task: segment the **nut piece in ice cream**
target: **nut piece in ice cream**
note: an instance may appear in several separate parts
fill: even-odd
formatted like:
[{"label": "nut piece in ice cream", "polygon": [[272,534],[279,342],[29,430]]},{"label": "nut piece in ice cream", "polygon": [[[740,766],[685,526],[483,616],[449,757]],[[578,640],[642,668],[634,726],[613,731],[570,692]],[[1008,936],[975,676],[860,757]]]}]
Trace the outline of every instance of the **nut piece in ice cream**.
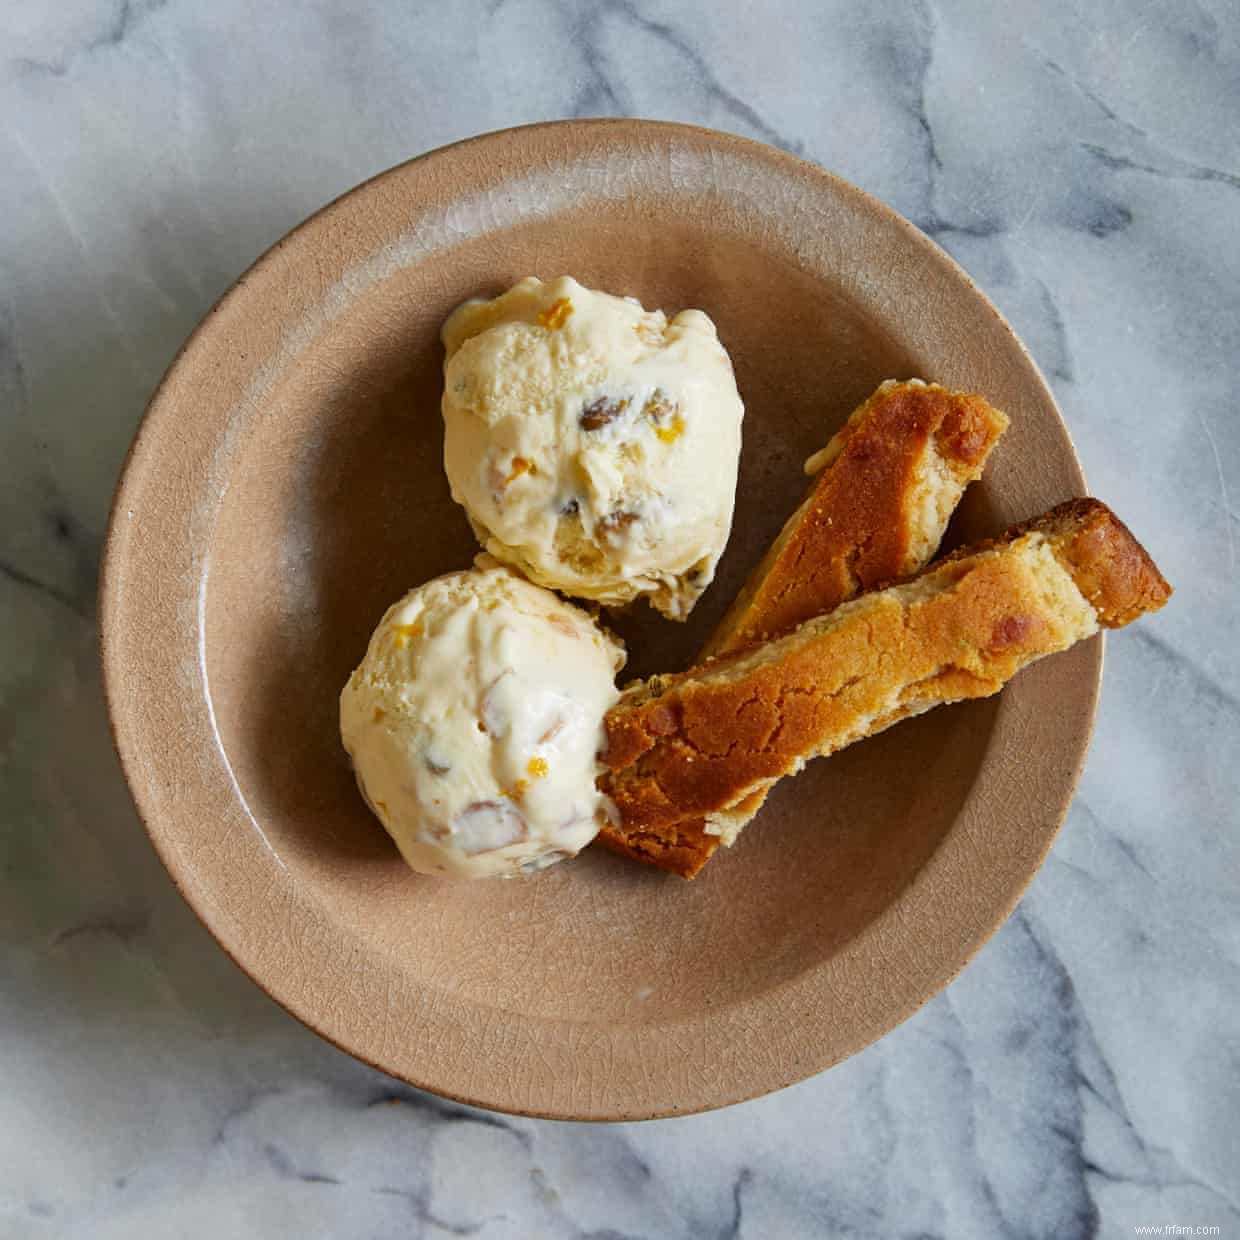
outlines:
[{"label": "nut piece in ice cream", "polygon": [[442,331],[445,348],[445,466],[454,499],[463,506],[485,550],[543,585],[609,605],[622,605],[644,595],[669,617],[683,620],[711,581],[731,529],[743,412],[731,365],[710,318],[698,310],[684,310],[669,321],[661,311],[646,312],[637,301],[590,290],[566,277],[547,284],[531,276],[495,300],[466,302],[449,317]]},{"label": "nut piece in ice cream", "polygon": [[575,854],[593,839],[610,804],[595,788],[605,713],[618,698],[613,679],[625,660],[622,648],[583,611],[481,556],[478,568],[441,577],[411,591],[385,614],[340,698],[341,733],[364,798],[396,842],[409,866],[422,873],[459,877],[509,876],[534,870]]}]

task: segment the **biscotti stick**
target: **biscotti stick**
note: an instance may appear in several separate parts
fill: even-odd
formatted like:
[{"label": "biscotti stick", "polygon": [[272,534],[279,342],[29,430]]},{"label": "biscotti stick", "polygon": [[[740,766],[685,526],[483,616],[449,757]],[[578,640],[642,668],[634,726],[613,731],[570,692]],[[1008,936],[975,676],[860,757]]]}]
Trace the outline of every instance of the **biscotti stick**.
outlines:
[{"label": "biscotti stick", "polygon": [[816,478],[804,501],[785,525],[702,650],[702,660],[787,633],[807,619],[824,614],[863,591],[919,571],[936,553],[950,518],[968,484],[980,476],[987,457],[1008,424],[1008,418],[980,397],[915,380],[884,383],[861,405],[825,447],[806,462],[806,471]]},{"label": "biscotti stick", "polygon": [[1146,552],[1108,507],[1095,500],[1073,500],[995,540],[962,550],[907,582],[863,596],[777,640],[727,656],[677,675],[657,677],[629,688],[605,721],[608,741],[602,785],[633,830],[646,833],[697,815],[712,821],[745,798],[806,763],[943,703],[993,695],[1023,666],[1089,637],[1101,627],[1118,627],[1165,604],[1171,590]]},{"label": "biscotti stick", "polygon": [[[704,648],[702,658],[729,653],[748,644],[784,634],[808,618],[825,613],[865,590],[918,571],[936,552],[951,515],[968,483],[979,477],[987,458],[1009,421],[981,397],[913,380],[884,382],[850,417],[845,426],[805,466],[815,478],[803,503],[792,514]],[[678,873],[696,873],[722,842],[701,818],[642,832],[622,821],[603,828],[598,840],[614,851]],[[731,811],[728,835],[733,838],[763,805],[766,790],[759,790]]]}]

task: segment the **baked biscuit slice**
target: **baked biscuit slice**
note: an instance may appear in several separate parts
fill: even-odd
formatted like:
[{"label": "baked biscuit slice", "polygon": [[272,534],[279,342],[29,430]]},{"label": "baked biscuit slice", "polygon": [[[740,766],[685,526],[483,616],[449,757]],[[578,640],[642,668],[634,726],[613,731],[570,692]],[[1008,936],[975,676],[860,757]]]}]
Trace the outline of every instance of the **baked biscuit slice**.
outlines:
[{"label": "baked biscuit slice", "polygon": [[725,656],[681,674],[657,677],[629,688],[607,717],[604,788],[633,830],[655,833],[698,816],[717,831],[733,807],[818,756],[826,755],[940,704],[992,695],[1027,664],[1090,637],[1101,627],[1120,627],[1164,604],[1172,591],[1142,546],[1104,504],[1089,499],[1072,501],[993,540],[960,551],[905,582],[862,596],[774,641]]},{"label": "baked biscuit slice", "polygon": [[703,660],[787,633],[804,621],[827,612],[867,589],[919,571],[935,554],[951,516],[968,484],[980,477],[988,455],[1009,423],[1007,417],[978,395],[952,391],[938,385],[912,380],[884,382],[854,413],[826,447],[806,461],[806,472],[816,478],[806,497],[787,522],[702,650]]},{"label": "baked biscuit slice", "polygon": [[[967,485],[980,476],[986,460],[1009,421],[979,395],[950,391],[937,384],[887,381],[851,415],[845,426],[805,464],[814,481],[801,505],[790,517],[702,651],[702,659],[727,654],[755,642],[783,635],[806,619],[826,613],[865,590],[918,571],[936,553],[949,519]],[[766,790],[759,790],[731,811],[723,834],[712,833],[702,818],[648,830],[621,819],[601,831],[598,840],[615,852],[691,877],[724,841],[730,843],[763,804]]]}]

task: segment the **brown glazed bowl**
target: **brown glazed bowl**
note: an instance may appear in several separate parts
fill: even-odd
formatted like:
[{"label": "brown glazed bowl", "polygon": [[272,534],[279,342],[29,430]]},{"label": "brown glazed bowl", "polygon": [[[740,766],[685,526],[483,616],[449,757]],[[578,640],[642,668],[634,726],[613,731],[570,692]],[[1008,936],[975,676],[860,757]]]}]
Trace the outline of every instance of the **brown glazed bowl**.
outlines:
[{"label": "brown glazed bowl", "polygon": [[691,884],[595,850],[526,881],[451,883],[412,875],[359,798],[337,735],[337,696],[384,608],[410,586],[470,563],[476,546],[442,474],[440,322],[464,297],[497,292],[522,276],[566,274],[653,307],[706,309],[730,351],[747,408],[735,530],[719,576],[688,624],[677,626],[642,608],[618,619],[635,675],[685,666],[803,490],[802,463],[882,379],[918,376],[981,392],[1011,416],[1011,429],[953,523],[952,542],[985,535],[1084,491],[1082,474],[1053,399],[1032,360],[995,309],[943,252],[894,212],[822,170],[751,141],[679,125],[622,121],[542,125],[478,137],[389,170],[322,210],[262,257],[207,316],[171,367],[143,420],[118,490],[106,550],[100,610],[107,695],[121,760],[141,816],[175,883],[227,952],[283,1006],[339,1047],[417,1086],[484,1107],[548,1117],[627,1120],[714,1108],[777,1089],[836,1063],[897,1025],[948,982],[1007,917],[1046,854],[1070,800],[1090,735],[1103,650],[1097,639],[1026,671],[997,698],[936,711],[809,768],[774,794],[757,822]]}]

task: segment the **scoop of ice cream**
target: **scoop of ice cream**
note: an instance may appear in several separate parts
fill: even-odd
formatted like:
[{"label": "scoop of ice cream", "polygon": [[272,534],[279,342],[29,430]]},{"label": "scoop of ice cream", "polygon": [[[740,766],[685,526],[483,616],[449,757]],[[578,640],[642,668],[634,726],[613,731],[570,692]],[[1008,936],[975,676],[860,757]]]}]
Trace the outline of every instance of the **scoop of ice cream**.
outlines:
[{"label": "scoop of ice cream", "polygon": [[707,315],[685,309],[669,322],[661,311],[646,312],[636,300],[589,290],[568,277],[546,284],[531,276],[495,300],[466,302],[445,322],[445,466],[454,499],[463,505],[478,537],[489,552],[539,583],[614,606],[643,595],[671,618],[684,619],[712,578],[731,529],[743,412],[730,361]]},{"label": "scoop of ice cream", "polygon": [[481,557],[478,568],[441,577],[414,589],[386,612],[341,697],[341,733],[363,795],[415,871],[458,877],[509,876],[538,869],[576,853],[592,840],[609,805],[595,787],[604,713],[618,699],[613,678],[625,660],[622,648],[581,610]]}]

